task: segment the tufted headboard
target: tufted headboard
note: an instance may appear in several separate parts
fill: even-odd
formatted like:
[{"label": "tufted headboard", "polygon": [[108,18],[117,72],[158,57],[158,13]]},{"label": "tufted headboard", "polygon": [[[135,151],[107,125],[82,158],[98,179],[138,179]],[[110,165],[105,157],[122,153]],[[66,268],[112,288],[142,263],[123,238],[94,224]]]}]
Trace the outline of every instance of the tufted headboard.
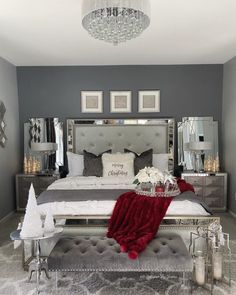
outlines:
[{"label": "tufted headboard", "polygon": [[148,149],[152,148],[154,154],[169,154],[170,163],[174,164],[174,154],[173,150],[174,142],[174,119],[125,119],[91,120],[69,119],[67,121],[67,150],[79,154],[83,154],[84,149],[90,152],[98,154],[112,148],[112,152],[123,152],[125,147],[137,153],[140,153]]}]

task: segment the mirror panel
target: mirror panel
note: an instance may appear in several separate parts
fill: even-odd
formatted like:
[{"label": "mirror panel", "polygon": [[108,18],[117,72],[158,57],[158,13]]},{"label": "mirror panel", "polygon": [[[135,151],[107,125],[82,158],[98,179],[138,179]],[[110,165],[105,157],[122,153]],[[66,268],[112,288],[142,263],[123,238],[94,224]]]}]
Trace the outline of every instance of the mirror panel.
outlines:
[{"label": "mirror panel", "polygon": [[64,165],[64,159],[63,136],[63,123],[57,118],[30,118],[29,121],[24,124],[24,152],[26,156],[31,155],[40,158],[42,170],[45,166],[43,159],[43,155],[38,153],[31,150],[31,143],[53,142],[57,143],[57,150],[55,154],[49,155],[49,168],[53,170],[60,168],[58,167]]},{"label": "mirror panel", "polygon": [[185,170],[193,170],[192,152],[189,151],[188,146],[188,142],[193,142],[204,141],[212,143],[212,150],[205,151],[205,157],[212,156],[215,158],[219,153],[218,134],[218,122],[213,120],[213,117],[182,117],[182,122],[178,122],[178,164],[183,166]]}]

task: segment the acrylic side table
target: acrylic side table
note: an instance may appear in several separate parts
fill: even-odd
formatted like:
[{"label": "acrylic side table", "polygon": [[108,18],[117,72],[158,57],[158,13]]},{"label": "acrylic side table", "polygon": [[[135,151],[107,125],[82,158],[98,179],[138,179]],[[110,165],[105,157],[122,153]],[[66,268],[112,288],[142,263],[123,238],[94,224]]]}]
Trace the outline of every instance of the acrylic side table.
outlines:
[{"label": "acrylic side table", "polygon": [[23,241],[27,240],[28,241],[32,241],[34,244],[35,253],[35,257],[29,269],[30,274],[29,275],[29,281],[31,280],[32,274],[34,271],[36,275],[36,293],[37,295],[40,293],[39,286],[40,276],[42,271],[45,271],[45,273],[48,279],[50,278],[48,272],[47,262],[43,259],[41,257],[40,245],[40,241],[51,238],[56,237],[60,235],[62,231],[62,228],[57,228],[55,232],[49,233],[43,236],[39,237],[28,237],[22,238],[20,235],[21,230],[16,230],[12,232],[11,231],[10,237],[12,241],[18,240]]}]

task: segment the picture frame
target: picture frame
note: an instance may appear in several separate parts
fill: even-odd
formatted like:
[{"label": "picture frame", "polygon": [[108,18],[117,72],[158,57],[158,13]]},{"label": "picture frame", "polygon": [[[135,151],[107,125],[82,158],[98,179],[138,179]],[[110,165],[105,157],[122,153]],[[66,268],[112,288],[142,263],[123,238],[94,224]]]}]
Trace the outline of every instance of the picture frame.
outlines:
[{"label": "picture frame", "polygon": [[110,112],[113,113],[130,113],[132,110],[132,101],[131,103],[132,97],[132,92],[130,91],[110,91]]},{"label": "picture frame", "polygon": [[102,113],[103,111],[103,91],[81,91],[81,112],[84,113]]},{"label": "picture frame", "polygon": [[139,95],[138,112],[160,112],[160,90],[148,90],[144,91],[139,91]]}]

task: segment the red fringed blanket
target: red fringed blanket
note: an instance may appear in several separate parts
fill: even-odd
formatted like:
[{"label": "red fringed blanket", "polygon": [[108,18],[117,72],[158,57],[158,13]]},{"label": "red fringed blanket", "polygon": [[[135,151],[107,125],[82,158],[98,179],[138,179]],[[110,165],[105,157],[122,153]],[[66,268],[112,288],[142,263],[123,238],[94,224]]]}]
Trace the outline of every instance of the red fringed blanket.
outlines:
[{"label": "red fringed blanket", "polygon": [[173,198],[171,197],[151,197],[139,195],[132,191],[133,192],[127,192],[121,195],[117,201],[111,218],[109,222],[107,237],[115,239],[120,245],[122,252],[128,252],[129,259],[136,259],[138,254],[144,250],[149,242],[153,239],[166,212]]}]

